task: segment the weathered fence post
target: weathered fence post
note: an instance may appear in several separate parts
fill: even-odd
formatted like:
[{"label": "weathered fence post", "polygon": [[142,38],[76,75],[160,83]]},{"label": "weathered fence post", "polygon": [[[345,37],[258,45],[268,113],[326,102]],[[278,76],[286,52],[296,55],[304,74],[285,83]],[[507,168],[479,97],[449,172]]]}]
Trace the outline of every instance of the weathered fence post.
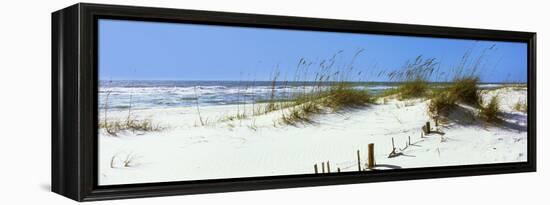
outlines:
[{"label": "weathered fence post", "polygon": [[322,173],[325,173],[325,164],[326,163],[322,162]]},{"label": "weathered fence post", "polygon": [[409,135],[408,138],[408,145],[411,145],[411,140]]},{"label": "weathered fence post", "polygon": [[360,156],[360,152],[361,151],[357,150],[357,156],[358,166],[358,170],[361,171],[361,163]]},{"label": "weathered fence post", "polygon": [[327,161],[327,173],[330,173],[330,163],[331,162]]},{"label": "weathered fence post", "polygon": [[373,169],[375,167],[374,150],[374,143],[370,143],[368,146],[368,167],[369,169]]},{"label": "weathered fence post", "polygon": [[318,167],[316,163],[314,166],[315,174],[318,174]]},{"label": "weathered fence post", "polygon": [[426,134],[429,134],[431,132],[430,123],[428,120],[426,123]]}]

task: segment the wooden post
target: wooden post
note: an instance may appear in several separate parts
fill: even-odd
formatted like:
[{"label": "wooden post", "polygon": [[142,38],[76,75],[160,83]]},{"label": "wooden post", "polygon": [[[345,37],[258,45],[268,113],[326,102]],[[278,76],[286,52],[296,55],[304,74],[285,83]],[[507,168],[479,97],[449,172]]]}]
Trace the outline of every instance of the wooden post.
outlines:
[{"label": "wooden post", "polygon": [[411,140],[409,135],[408,138],[408,145],[411,145]]},{"label": "wooden post", "polygon": [[429,134],[431,132],[430,123],[428,120],[426,123],[426,134]]},{"label": "wooden post", "polygon": [[361,171],[361,163],[360,156],[360,152],[361,151],[357,150],[357,156],[358,166],[358,170]]},{"label": "wooden post", "polygon": [[330,173],[330,163],[331,162],[327,161],[327,173]]},{"label": "wooden post", "polygon": [[325,173],[325,164],[326,163],[322,162],[322,173]]},{"label": "wooden post", "polygon": [[374,143],[370,143],[368,146],[368,167],[369,169],[373,169],[375,167],[374,150]]},{"label": "wooden post", "polygon": [[394,139],[392,136],[392,152],[396,151],[395,150]]},{"label": "wooden post", "polygon": [[421,132],[421,138],[424,138],[424,132]]},{"label": "wooden post", "polygon": [[438,122],[438,118],[437,117],[433,120],[435,120],[435,126],[438,127],[439,126]]},{"label": "wooden post", "polygon": [[316,174],[318,174],[318,167],[316,163],[314,166],[315,175]]}]

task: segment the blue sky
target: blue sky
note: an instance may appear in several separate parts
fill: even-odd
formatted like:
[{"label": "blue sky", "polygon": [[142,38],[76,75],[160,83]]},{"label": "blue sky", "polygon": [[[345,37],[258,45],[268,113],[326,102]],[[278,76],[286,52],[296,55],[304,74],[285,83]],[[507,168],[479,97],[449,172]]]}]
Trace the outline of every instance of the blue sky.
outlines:
[{"label": "blue sky", "polygon": [[[291,78],[301,57],[316,65],[323,60],[327,60],[336,54],[335,68],[346,67],[358,50],[363,50],[356,58],[353,64],[354,69],[362,72],[360,80],[377,81],[388,81],[387,75],[377,75],[382,71],[390,72],[401,69],[407,60],[414,60],[419,54],[426,58],[436,58],[439,63],[439,72],[448,73],[457,66],[465,52],[471,51],[471,63],[484,52],[479,76],[483,82],[527,82],[527,43],[483,41],[437,38],[358,34],[331,32],[219,26],[100,19],[99,24],[99,80],[269,80],[274,70],[279,70],[281,78]],[[318,67],[312,66],[309,72],[313,73]]]}]

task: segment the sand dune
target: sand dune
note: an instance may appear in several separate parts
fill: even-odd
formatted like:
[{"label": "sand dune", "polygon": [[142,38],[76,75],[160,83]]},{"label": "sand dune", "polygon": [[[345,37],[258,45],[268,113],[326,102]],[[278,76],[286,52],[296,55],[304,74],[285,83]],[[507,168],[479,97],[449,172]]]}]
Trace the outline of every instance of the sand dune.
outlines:
[{"label": "sand dune", "polygon": [[[448,123],[434,128],[446,134],[430,134],[421,139],[421,128],[428,120],[435,124],[428,115],[427,109],[428,101],[421,99],[402,101],[391,99],[359,109],[346,110],[336,113],[319,114],[314,117],[312,123],[293,126],[280,123],[280,117],[284,111],[275,111],[268,114],[230,121],[221,119],[244,109],[250,112],[253,105],[239,106],[235,105],[209,106],[200,107],[201,117],[209,122],[204,126],[200,125],[196,107],[164,108],[133,110],[131,115],[138,119],[150,119],[164,128],[160,131],[143,133],[126,131],[115,137],[107,134],[104,130],[100,130],[99,151],[99,184],[104,185],[227,178],[301,174],[314,173],[313,164],[330,161],[332,171],[339,168],[343,171],[357,171],[356,151],[360,150],[362,159],[366,159],[367,147],[369,143],[375,143],[375,157],[377,164],[391,166],[379,168],[408,168],[526,161],[527,146],[526,113],[514,111],[514,104],[519,101],[526,102],[527,90],[519,88],[503,88],[482,91],[484,100],[496,95],[501,99],[504,121],[498,125],[485,123],[476,117],[476,109],[463,105],[452,114]],[[412,144],[402,151],[402,155],[392,158],[387,158],[392,149],[391,139],[394,138],[398,150],[405,148],[409,136]],[[111,118],[123,118],[127,116],[127,111],[112,111],[107,114]]]}]

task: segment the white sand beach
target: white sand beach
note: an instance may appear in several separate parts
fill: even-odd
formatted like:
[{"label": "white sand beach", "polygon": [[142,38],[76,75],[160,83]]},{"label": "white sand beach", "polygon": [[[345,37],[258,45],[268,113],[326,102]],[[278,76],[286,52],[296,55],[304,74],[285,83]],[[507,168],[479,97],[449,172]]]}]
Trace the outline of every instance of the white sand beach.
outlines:
[{"label": "white sand beach", "polygon": [[[527,161],[527,114],[513,109],[517,102],[527,102],[527,88],[508,87],[481,91],[484,100],[496,95],[500,98],[503,122],[496,124],[488,124],[477,118],[476,109],[463,105],[451,114],[449,123],[436,127],[427,112],[428,100],[418,99],[401,101],[394,99],[378,99],[378,103],[359,109],[346,110],[336,113],[318,114],[313,117],[314,122],[306,124],[286,125],[279,121],[284,110],[240,120],[222,121],[223,117],[234,114],[239,110],[252,110],[252,105],[233,105],[199,106],[203,120],[208,120],[205,126],[200,125],[196,107],[156,108],[130,111],[135,119],[150,119],[163,130],[143,133],[124,131],[113,137],[101,129],[99,137],[99,184],[104,185],[230,178],[281,175],[314,174],[314,164],[329,161],[333,173],[338,168],[344,171],[358,171],[356,152],[360,150],[363,168],[367,158],[367,144],[375,143],[375,160],[380,169],[425,167],[516,162]],[[445,134],[430,134],[421,138],[421,127],[430,120],[433,128]],[[405,148],[409,136],[412,144],[403,150],[400,156],[387,158],[392,149],[392,137],[398,150]],[[127,110],[108,112],[109,118],[125,118],[128,114]]]}]

